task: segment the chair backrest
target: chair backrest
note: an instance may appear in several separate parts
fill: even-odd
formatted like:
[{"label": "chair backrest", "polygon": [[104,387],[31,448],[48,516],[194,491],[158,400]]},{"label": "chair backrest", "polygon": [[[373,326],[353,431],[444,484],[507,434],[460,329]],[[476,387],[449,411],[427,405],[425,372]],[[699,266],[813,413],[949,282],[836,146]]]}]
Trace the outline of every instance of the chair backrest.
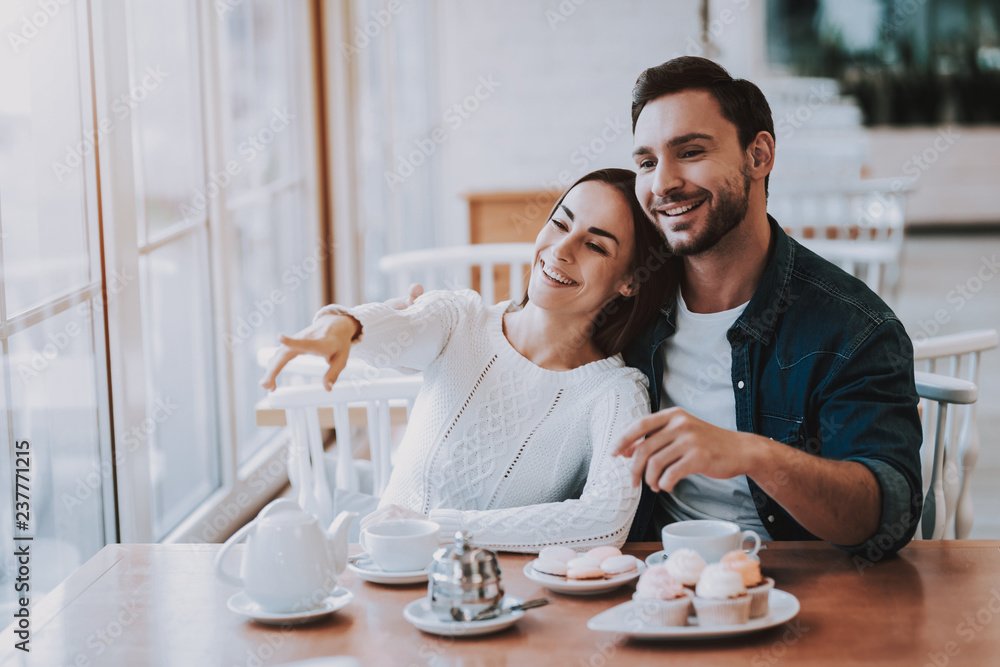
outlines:
[{"label": "chair backrest", "polygon": [[[339,379],[328,392],[319,384],[279,387],[258,404],[258,408],[284,410],[292,430],[292,444],[289,451],[289,478],[300,506],[314,513],[324,522],[332,521],[335,512],[345,508],[335,507],[333,491],[360,492],[352,442],[352,417],[365,415],[373,476],[372,488],[363,490],[375,497],[380,496],[388,483],[391,470],[391,431],[390,410],[405,406],[407,418],[423,382],[421,374],[412,376]],[[336,439],[336,474],[332,491],[327,479],[320,425],[317,412],[318,408],[333,408]]]},{"label": "chair backrest", "polygon": [[[975,402],[948,410],[943,424],[937,424],[937,414],[924,415],[924,440],[929,443],[941,427],[953,444],[954,453],[948,461],[943,481],[946,506],[950,509],[947,519],[954,518],[954,533],[957,539],[966,539],[970,533],[974,517],[971,495],[971,474],[979,455],[980,439]],[[915,366],[918,371],[943,375],[978,385],[981,353],[1000,346],[1000,335],[994,328],[945,335],[913,341]],[[931,448],[925,448],[922,453],[925,482],[933,464]]]},{"label": "chair backrest", "polygon": [[877,294],[883,294],[885,282],[893,285],[898,277],[900,256],[902,250],[907,186],[901,187],[900,182],[887,179],[857,179],[852,181],[813,184],[803,183],[786,183],[775,186],[768,199],[768,210],[792,237],[807,247],[861,279]]},{"label": "chair backrest", "polygon": [[[962,504],[962,496],[947,492],[948,487],[968,486],[975,463],[975,458],[967,459],[960,450],[960,440],[949,426],[954,422],[952,416],[956,406],[974,404],[978,398],[978,386],[971,382],[943,375],[917,371],[915,375],[917,393],[923,400],[922,418],[925,428],[925,437],[922,452],[929,452],[931,460],[929,470],[924,469],[924,503],[920,529],[917,534],[924,539],[944,539],[948,522],[952,516],[956,516],[956,529],[958,525],[956,504]],[[971,496],[965,496],[964,500],[968,505],[962,510],[968,514],[968,527],[971,528],[972,513]],[[933,434],[931,438],[927,438],[928,426]],[[937,408],[932,409],[932,402]]]},{"label": "chair backrest", "polygon": [[[424,249],[383,256],[379,261],[379,269],[392,276],[394,295],[405,295],[409,284],[420,282],[426,289],[455,289],[472,288],[480,293],[486,303],[492,304],[509,297],[517,302],[523,297],[525,288],[525,277],[530,269],[534,255],[534,246],[530,243],[485,243],[448,247]],[[510,290],[502,289],[507,284]]]}]

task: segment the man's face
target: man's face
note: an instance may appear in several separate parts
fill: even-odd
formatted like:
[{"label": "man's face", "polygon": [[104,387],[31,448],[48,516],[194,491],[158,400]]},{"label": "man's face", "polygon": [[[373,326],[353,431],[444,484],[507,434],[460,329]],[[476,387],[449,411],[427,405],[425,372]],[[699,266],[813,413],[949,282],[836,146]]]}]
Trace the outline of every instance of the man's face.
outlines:
[{"label": "man's face", "polygon": [[742,222],[748,211],[751,180],[747,155],[740,147],[736,126],[723,117],[717,101],[708,91],[691,90],[660,97],[650,102],[643,109],[635,126],[633,155],[637,168],[636,195],[650,217],[663,233],[672,253],[683,256],[698,255],[712,248],[730,231]]}]

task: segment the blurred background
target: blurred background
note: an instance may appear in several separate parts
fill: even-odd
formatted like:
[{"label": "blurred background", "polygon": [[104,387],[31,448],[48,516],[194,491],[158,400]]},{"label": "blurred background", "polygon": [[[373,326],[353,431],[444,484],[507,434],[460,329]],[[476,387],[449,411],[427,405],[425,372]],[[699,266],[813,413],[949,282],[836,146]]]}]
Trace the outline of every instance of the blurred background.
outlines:
[{"label": "blurred background", "polygon": [[[36,584],[49,589],[108,542],[222,540],[286,485],[287,428],[261,425],[258,350],[307,324],[320,305],[385,299],[398,289],[378,261],[394,253],[441,246],[531,240],[557,195],[583,173],[605,166],[631,167],[630,92],[640,71],[682,54],[709,57],[762,87],[775,113],[777,153],[769,211],[792,233],[864,279],[895,309],[915,341],[997,326],[1000,316],[1000,66],[1000,0],[170,0],[5,0],[0,6],[0,276],[1,428],[10,452],[0,459],[0,536],[36,535]],[[978,512],[970,537],[1000,538],[1000,484],[999,354],[983,353],[978,416],[982,445],[972,489]],[[26,530],[13,523],[15,445],[29,441],[31,517]]]}]

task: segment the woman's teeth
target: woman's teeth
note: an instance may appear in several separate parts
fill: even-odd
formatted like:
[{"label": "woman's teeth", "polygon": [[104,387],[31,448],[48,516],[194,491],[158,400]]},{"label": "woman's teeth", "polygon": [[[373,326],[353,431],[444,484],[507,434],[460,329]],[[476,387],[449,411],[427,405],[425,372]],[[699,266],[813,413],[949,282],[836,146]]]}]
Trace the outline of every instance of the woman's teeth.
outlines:
[{"label": "woman's teeth", "polygon": [[671,216],[675,216],[680,215],[701,205],[705,201],[703,200],[698,202],[684,206],[670,209],[663,210],[664,215]]},{"label": "woman's teeth", "polygon": [[545,275],[551,279],[562,284],[567,285],[574,285],[578,283],[560,274],[554,272],[550,270],[547,266],[543,265],[542,270]]}]

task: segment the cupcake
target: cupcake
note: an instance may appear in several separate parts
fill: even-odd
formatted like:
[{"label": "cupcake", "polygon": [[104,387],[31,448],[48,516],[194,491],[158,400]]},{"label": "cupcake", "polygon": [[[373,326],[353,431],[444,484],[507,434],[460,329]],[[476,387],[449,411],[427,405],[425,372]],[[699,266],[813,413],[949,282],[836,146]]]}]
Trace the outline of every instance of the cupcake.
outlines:
[{"label": "cupcake", "polygon": [[662,565],[650,566],[639,578],[633,598],[643,621],[651,625],[670,626],[685,626],[689,615],[691,594],[680,581],[672,577]]},{"label": "cupcake", "polygon": [[755,618],[766,616],[769,610],[769,595],[774,586],[773,578],[762,576],[759,562],[742,550],[735,550],[724,555],[720,562],[728,568],[741,576],[748,593],[751,597],[750,618]]},{"label": "cupcake", "polygon": [[671,553],[664,565],[668,573],[687,587],[694,589],[705,566],[705,562],[699,553],[691,549],[681,548]]},{"label": "cupcake", "polygon": [[749,620],[751,599],[743,583],[742,577],[725,565],[719,563],[706,566],[702,572],[696,587],[696,593],[693,601],[700,626],[708,626],[745,624]]}]

